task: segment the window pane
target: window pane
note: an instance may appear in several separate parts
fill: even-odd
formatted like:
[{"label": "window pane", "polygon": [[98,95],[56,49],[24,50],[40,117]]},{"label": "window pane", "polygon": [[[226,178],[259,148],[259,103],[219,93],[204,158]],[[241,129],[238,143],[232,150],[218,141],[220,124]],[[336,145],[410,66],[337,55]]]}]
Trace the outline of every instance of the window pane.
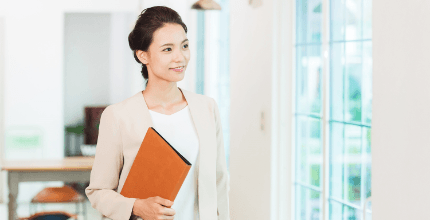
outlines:
[{"label": "window pane", "polygon": [[300,185],[296,185],[296,197],[295,195],[296,201],[296,220],[322,220],[321,205],[321,194],[320,192],[309,189]]},{"label": "window pane", "polygon": [[362,128],[354,125],[345,125],[342,123],[335,123],[331,123],[330,130],[331,137],[330,146],[330,193],[329,191],[330,197],[356,205],[359,207],[361,206],[361,196],[362,160],[363,162],[362,153]]},{"label": "window pane", "polygon": [[371,124],[372,114],[372,42],[370,41],[367,41],[363,42],[363,63],[362,70],[363,68],[362,77],[362,123],[370,125]]},{"label": "window pane", "polygon": [[371,39],[372,37],[372,0],[363,0],[363,39]]},{"label": "window pane", "polygon": [[349,163],[346,170],[347,186],[347,196],[346,200],[351,203],[360,206],[361,194],[361,163]]},{"label": "window pane", "polygon": [[349,121],[361,123],[361,106],[362,100],[361,96],[362,62],[362,42],[349,42],[345,44],[345,53],[346,59],[345,70],[346,74],[345,81],[345,114],[345,121]]},{"label": "window pane", "polygon": [[372,212],[371,214],[372,206],[372,202],[368,202],[366,208],[367,212],[366,213],[366,220],[372,220]]},{"label": "window pane", "polygon": [[321,33],[322,29],[322,0],[297,0],[296,3],[296,44],[315,43],[321,43],[322,41]]},{"label": "window pane", "polygon": [[357,40],[362,39],[362,9],[361,4],[362,6],[362,0],[344,0],[345,2],[345,22],[346,26],[345,33],[345,40]]},{"label": "window pane", "polygon": [[330,151],[329,158],[330,169],[329,173],[330,177],[329,191],[330,197],[333,197],[337,199],[342,200],[344,197],[344,164],[344,124],[340,123],[330,123]]},{"label": "window pane", "polygon": [[344,211],[346,215],[345,214],[344,220],[360,220],[362,215],[362,211],[357,209],[352,208],[344,205]]},{"label": "window pane", "polygon": [[330,25],[331,29],[330,34],[331,41],[344,41],[345,39],[345,18],[344,20],[345,14],[345,3],[344,5],[345,0],[331,0],[330,3]]},{"label": "window pane", "polygon": [[370,213],[366,213],[366,220],[372,220],[372,214]]},{"label": "window pane", "polygon": [[345,64],[345,60],[346,60],[344,51],[345,49],[344,43],[332,43],[330,46],[330,53],[331,51],[330,60],[330,116],[331,120],[344,121],[344,88]]},{"label": "window pane", "polygon": [[345,168],[346,196],[345,201],[360,206],[361,194],[361,165],[362,161],[361,152],[361,127],[356,126],[352,125],[344,125],[345,131],[344,130],[345,137]]},{"label": "window pane", "polygon": [[371,125],[372,93],[372,41],[365,41],[362,42],[334,43],[330,44],[330,97],[330,118],[333,120],[360,123]]},{"label": "window pane", "polygon": [[331,201],[329,204],[329,219],[332,220],[343,220],[343,205],[337,202]]},{"label": "window pane", "polygon": [[296,46],[297,60],[296,66],[297,70],[296,77],[296,87],[297,91],[296,104],[297,107],[296,112],[304,114],[312,114],[321,115],[322,111],[321,82],[322,82],[322,46],[318,45],[318,46]]},{"label": "window pane", "polygon": [[322,173],[322,145],[321,120],[313,118],[301,116],[298,116],[296,126],[296,136],[296,181],[302,183],[311,185],[317,187],[321,187]]},{"label": "window pane", "polygon": [[365,167],[364,182],[363,181],[365,193],[364,198],[365,199],[366,199],[371,196],[371,144],[371,129],[367,128],[363,128],[363,141],[362,141],[364,149],[364,157],[363,166]]},{"label": "window pane", "polygon": [[[331,84],[330,88],[331,102],[331,110],[330,114],[332,119],[338,121],[362,123],[362,89],[363,79],[366,80],[365,84],[366,92],[365,97],[366,99],[364,103],[367,107],[366,117],[370,118],[371,98],[370,91],[371,83],[371,70],[367,65],[365,71],[365,75],[362,70],[363,68],[363,42],[348,42],[346,43],[334,43],[330,44],[331,48],[331,57],[330,68],[331,72],[330,76]],[[369,55],[369,44],[366,44],[366,55]],[[366,57],[366,65],[370,64],[369,57]]]},{"label": "window pane", "polygon": [[329,205],[329,219],[332,220],[360,220],[362,215],[362,210],[353,208],[347,205],[345,205],[336,201],[331,201]]}]

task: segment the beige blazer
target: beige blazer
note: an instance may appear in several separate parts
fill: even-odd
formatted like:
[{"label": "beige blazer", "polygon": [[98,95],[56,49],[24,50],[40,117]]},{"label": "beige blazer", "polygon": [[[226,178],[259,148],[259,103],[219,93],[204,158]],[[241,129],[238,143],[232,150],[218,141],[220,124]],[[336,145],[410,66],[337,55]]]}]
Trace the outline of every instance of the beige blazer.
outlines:
[{"label": "beige blazer", "polygon": [[[131,218],[132,209],[136,198],[123,197],[120,193],[136,155],[149,127],[153,126],[148,108],[141,91],[119,103],[110,105],[102,112],[99,128],[99,132],[94,163],[91,173],[90,183],[85,192],[92,206],[104,215],[115,220],[127,220]],[[198,200],[200,220],[229,220],[229,176],[227,172],[222,130],[219,112],[216,101],[212,98],[179,88],[187,101],[199,139],[199,153],[196,166],[198,191]]]}]

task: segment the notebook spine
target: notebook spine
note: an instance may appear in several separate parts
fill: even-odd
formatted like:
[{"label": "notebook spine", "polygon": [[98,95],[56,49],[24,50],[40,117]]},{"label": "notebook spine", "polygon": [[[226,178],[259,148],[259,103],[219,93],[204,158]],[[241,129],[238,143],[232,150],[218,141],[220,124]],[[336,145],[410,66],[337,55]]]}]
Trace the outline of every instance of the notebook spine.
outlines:
[{"label": "notebook spine", "polygon": [[191,166],[185,166],[185,167],[182,172],[181,176],[178,180],[177,184],[175,184],[175,187],[168,199],[171,201],[174,201],[184,181],[189,171]]}]

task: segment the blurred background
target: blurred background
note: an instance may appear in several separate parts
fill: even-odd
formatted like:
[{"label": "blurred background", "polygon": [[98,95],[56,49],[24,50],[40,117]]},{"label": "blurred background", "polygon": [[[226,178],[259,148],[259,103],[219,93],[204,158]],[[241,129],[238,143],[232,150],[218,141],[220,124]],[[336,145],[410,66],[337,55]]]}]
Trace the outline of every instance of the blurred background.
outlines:
[{"label": "blurred background", "polygon": [[145,88],[143,77],[128,45],[128,35],[142,9],[158,5],[168,6],[178,12],[187,26],[191,59],[183,81],[177,83],[179,87],[214,98],[219,105],[230,181],[230,219],[360,220],[377,219],[429,219],[430,195],[430,117],[428,113],[430,97],[430,30],[430,1],[387,2],[367,0],[214,0],[222,10],[196,10],[191,7],[198,0],[62,0],[0,0],[0,159],[2,170],[0,177],[0,219],[9,219],[9,191],[15,187],[18,192],[15,209],[18,217],[31,216],[34,199],[46,188],[68,186],[84,198],[80,200],[86,211],[75,211],[75,204],[44,204],[40,210],[64,210],[78,215],[78,219],[102,219],[101,214],[91,206],[83,192],[89,181],[46,181],[29,174],[25,182],[9,177],[8,162],[26,163],[33,160],[48,161],[61,161],[66,158],[93,158],[101,112],[109,105],[122,101]]}]

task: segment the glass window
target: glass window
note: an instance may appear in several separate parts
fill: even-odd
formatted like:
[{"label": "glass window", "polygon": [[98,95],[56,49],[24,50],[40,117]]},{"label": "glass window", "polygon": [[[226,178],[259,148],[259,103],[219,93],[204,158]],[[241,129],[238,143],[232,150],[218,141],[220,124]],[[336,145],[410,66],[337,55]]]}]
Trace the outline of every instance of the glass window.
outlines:
[{"label": "glass window", "polygon": [[[372,52],[371,29],[371,0],[296,0],[296,9],[295,76],[295,107],[294,111],[295,125],[295,170],[294,174],[295,206],[295,219],[299,220],[322,219],[357,220],[362,218],[364,201],[371,196],[371,146],[370,141],[372,106]],[[323,21],[327,17],[328,28],[323,30]],[[324,12],[322,4],[327,2],[330,4]],[[329,39],[321,38],[328,33]],[[323,58],[326,50],[327,59]]]}]

